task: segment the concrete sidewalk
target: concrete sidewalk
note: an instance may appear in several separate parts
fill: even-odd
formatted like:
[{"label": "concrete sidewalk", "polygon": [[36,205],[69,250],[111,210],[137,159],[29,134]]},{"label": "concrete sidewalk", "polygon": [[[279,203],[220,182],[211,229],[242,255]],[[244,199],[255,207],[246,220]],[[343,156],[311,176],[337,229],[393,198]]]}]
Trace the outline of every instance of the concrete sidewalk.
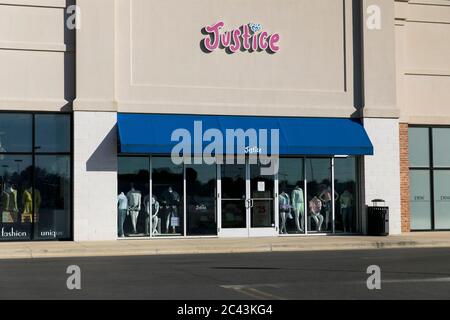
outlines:
[{"label": "concrete sidewalk", "polygon": [[450,232],[434,232],[432,233],[411,233],[398,236],[382,237],[352,236],[320,236],[298,237],[258,238],[220,239],[216,238],[196,239],[166,239],[144,240],[131,240],[100,242],[38,242],[16,243],[0,243],[0,259],[18,259],[41,258],[110,256],[168,255],[173,254],[198,254],[231,253],[270,252],[304,251],[347,250],[391,248],[425,248],[450,247]]}]

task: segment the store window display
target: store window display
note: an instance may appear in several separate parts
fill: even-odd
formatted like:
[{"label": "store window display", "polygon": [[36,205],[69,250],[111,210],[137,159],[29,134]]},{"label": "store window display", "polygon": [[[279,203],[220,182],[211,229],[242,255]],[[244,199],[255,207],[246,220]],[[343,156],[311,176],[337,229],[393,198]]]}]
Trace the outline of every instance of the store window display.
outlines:
[{"label": "store window display", "polygon": [[281,158],[278,177],[279,181],[279,194],[278,196],[280,224],[280,234],[301,234],[305,233],[305,204],[304,181],[304,158]]},{"label": "store window display", "polygon": [[148,225],[150,222],[146,213],[144,198],[149,194],[150,169],[150,161],[148,157],[119,157],[118,166],[118,185],[117,208],[118,238],[129,237],[145,237],[150,235]]},{"label": "store window display", "polygon": [[353,233],[358,232],[357,209],[357,177],[356,158],[352,157],[346,158],[336,158],[334,166],[335,170],[335,189],[339,197],[335,203],[335,212],[336,216],[335,221],[335,228],[336,232]]},{"label": "store window display", "polygon": [[32,157],[19,155],[2,155],[0,162],[0,184],[1,192],[0,203],[1,221],[0,225],[3,230],[2,235],[6,235],[1,240],[32,240],[33,207],[32,199],[30,204],[28,199],[30,187],[30,182],[32,178]]},{"label": "store window display", "polygon": [[199,165],[190,165],[186,166],[186,185],[187,235],[198,236],[205,235],[217,235],[217,166],[201,164]]},{"label": "store window display", "polygon": [[304,161],[306,161],[306,170],[308,209],[308,231],[315,232],[332,232],[332,208],[333,202],[337,201],[339,196],[336,192],[332,197],[331,172],[331,158],[309,158]]},{"label": "store window display", "polygon": [[145,230],[146,235],[150,235],[153,236],[161,234],[161,218],[159,217],[160,205],[155,196],[153,195],[150,201],[150,196],[146,194],[144,201],[146,220],[145,224],[146,232]]},{"label": "store window display", "polygon": [[72,195],[71,186],[71,115],[62,113],[0,113],[0,223],[3,231],[0,235],[0,241],[23,240],[69,240],[71,236],[71,199]]},{"label": "store window display", "polygon": [[158,201],[159,209],[157,215],[154,219],[158,218],[158,225],[159,223],[161,232],[156,233],[156,236],[184,236],[184,204],[183,200],[184,190],[184,166],[174,165],[170,157],[152,157],[152,191],[156,201]]}]

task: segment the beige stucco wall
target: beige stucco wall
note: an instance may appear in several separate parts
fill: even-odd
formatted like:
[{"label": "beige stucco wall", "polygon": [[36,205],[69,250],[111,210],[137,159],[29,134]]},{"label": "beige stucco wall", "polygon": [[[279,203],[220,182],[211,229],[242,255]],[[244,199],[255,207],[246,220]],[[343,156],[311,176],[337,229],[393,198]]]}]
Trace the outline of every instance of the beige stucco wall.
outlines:
[{"label": "beige stucco wall", "polygon": [[66,12],[65,8],[75,1],[57,0],[1,0],[0,6],[0,110],[40,110],[57,111],[70,109],[70,104],[75,95],[74,68],[75,54],[74,31],[70,32],[65,28]]},{"label": "beige stucco wall", "polygon": [[444,0],[411,0],[409,1],[396,1],[396,26],[397,68],[398,104],[401,110],[401,122],[416,124],[450,124],[450,1]]},{"label": "beige stucco wall", "polygon": [[[276,115],[347,117],[360,115],[355,108],[353,75],[353,0],[245,0],[235,1],[211,0],[77,0],[83,12],[83,28],[77,32],[77,99],[74,106],[75,110],[95,110],[129,112],[223,114]],[[204,37],[200,29],[221,20],[225,22],[225,30],[229,30],[250,22],[261,23],[265,31],[281,34],[280,51],[272,56],[264,52],[227,54],[222,49],[207,55],[200,48],[200,42]],[[393,71],[387,71],[378,65],[368,79],[369,87],[390,84],[386,78],[395,79],[393,65],[388,64],[384,67]],[[370,116],[379,116],[376,109],[395,109],[395,94],[384,94],[385,100],[380,102],[369,100],[374,110]],[[393,42],[393,29],[386,27],[373,37],[376,42]],[[384,19],[393,18],[393,2],[383,0]],[[376,79],[378,74],[387,76]]]}]

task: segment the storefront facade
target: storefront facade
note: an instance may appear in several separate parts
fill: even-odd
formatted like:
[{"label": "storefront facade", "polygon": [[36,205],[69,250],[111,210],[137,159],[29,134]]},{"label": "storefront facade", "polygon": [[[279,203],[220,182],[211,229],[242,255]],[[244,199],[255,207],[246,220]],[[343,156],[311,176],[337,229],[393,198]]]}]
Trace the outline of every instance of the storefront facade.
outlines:
[{"label": "storefront facade", "polygon": [[[2,192],[17,190],[17,209],[2,205],[2,225],[7,235],[26,228],[24,236],[8,240],[67,240],[84,241],[151,238],[293,236],[340,234],[365,234],[367,230],[367,208],[373,199],[384,199],[390,210],[390,234],[397,234],[411,229],[439,229],[445,225],[445,208],[430,204],[430,210],[413,206],[410,216],[409,188],[418,188],[408,180],[435,179],[428,197],[442,196],[447,164],[432,155],[446,140],[441,135],[433,145],[404,147],[410,135],[424,140],[422,126],[446,125],[440,121],[422,121],[405,98],[414,78],[403,64],[409,56],[403,26],[418,28],[408,17],[420,6],[407,1],[335,0],[262,1],[243,0],[235,7],[225,1],[197,0],[78,0],[73,2],[60,0],[10,0],[0,5],[0,45],[0,92],[0,123]],[[70,5],[78,5],[81,18],[78,30],[72,30],[60,23],[71,19]],[[431,160],[409,164],[408,160],[427,146]],[[431,80],[442,88],[449,77],[444,74]],[[422,12],[433,15],[434,1],[427,1]],[[189,147],[181,148],[183,133],[193,137]],[[428,138],[444,132],[427,128]],[[33,199],[30,211],[25,204],[30,192]],[[436,104],[449,103],[442,92]],[[266,168],[275,164],[278,169],[268,174]],[[229,131],[235,134],[231,140],[225,139]],[[445,33],[447,29],[436,29],[429,32]]]}]

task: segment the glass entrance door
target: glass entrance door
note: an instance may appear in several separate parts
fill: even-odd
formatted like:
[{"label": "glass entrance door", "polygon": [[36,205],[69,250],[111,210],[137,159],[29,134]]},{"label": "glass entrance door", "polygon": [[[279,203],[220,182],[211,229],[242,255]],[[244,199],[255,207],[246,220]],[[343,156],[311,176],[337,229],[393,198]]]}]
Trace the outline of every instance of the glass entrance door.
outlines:
[{"label": "glass entrance door", "polygon": [[275,213],[275,175],[267,176],[261,174],[261,165],[248,165],[249,181],[249,188],[250,186],[249,194],[250,198],[249,199],[249,236],[276,236]]},{"label": "glass entrance door", "polygon": [[275,176],[267,176],[261,175],[261,167],[258,165],[247,164],[224,164],[219,166],[218,173],[219,177],[218,181],[218,185],[220,205],[220,236],[227,237],[270,236],[274,236],[277,234],[275,220]]}]

